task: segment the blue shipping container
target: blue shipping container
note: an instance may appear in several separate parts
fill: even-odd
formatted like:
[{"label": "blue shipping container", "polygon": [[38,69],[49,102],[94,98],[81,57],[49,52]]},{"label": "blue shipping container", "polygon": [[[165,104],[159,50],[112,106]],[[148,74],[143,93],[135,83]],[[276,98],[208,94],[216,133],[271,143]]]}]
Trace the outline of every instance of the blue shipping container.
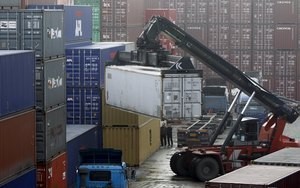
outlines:
[{"label": "blue shipping container", "polygon": [[125,51],[125,46],[121,44],[111,44],[107,43],[103,44],[99,43],[94,43],[91,45],[66,49],[66,70],[67,74],[66,77],[67,87],[98,87],[103,88],[104,86],[105,67],[105,63],[113,59],[118,51]]},{"label": "blue shipping container", "polygon": [[91,88],[93,87],[87,88],[76,87],[72,88],[67,88],[67,124],[89,124],[100,125],[101,123],[101,115],[102,111],[101,108],[102,106],[101,99],[102,101],[100,88]]},{"label": "blue shipping container", "polygon": [[74,47],[79,46],[86,45],[90,45],[92,42],[92,8],[91,6],[79,5],[74,6],[54,5],[29,5],[28,4],[27,9],[63,9],[64,11],[64,28],[65,44],[66,48]]},{"label": "blue shipping container", "polygon": [[0,117],[3,116],[30,108],[33,108],[35,105],[35,56],[34,51],[18,51],[0,50]]},{"label": "blue shipping container", "polygon": [[12,178],[9,180],[5,182],[0,183],[0,188],[20,188],[18,187],[27,188],[32,188],[36,187],[36,169],[34,168],[21,172],[23,173],[17,174]]},{"label": "blue shipping container", "polygon": [[76,179],[76,171],[78,168],[80,164],[79,151],[80,149],[93,148],[99,148],[100,146],[100,139],[103,137],[99,137],[99,134],[100,130],[99,126],[91,125],[67,125],[67,175],[67,179],[68,187],[75,187]]}]

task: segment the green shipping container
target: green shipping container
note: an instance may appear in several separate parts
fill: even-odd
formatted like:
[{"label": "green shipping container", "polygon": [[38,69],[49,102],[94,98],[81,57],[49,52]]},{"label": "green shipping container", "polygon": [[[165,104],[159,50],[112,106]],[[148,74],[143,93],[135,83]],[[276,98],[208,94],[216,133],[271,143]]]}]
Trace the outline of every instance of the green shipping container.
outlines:
[{"label": "green shipping container", "polygon": [[93,42],[100,42],[101,40],[100,36],[101,20],[100,15],[101,17],[101,0],[74,0],[74,5],[88,5],[92,7],[92,22],[93,26],[92,31],[93,29],[92,38]]}]

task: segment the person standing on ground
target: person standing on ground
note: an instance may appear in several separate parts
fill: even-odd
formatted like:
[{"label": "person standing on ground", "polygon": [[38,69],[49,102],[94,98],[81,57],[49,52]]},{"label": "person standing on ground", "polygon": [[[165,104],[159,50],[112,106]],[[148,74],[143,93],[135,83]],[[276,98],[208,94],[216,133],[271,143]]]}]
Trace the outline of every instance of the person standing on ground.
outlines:
[{"label": "person standing on ground", "polygon": [[173,147],[172,131],[172,126],[171,125],[167,125],[167,137],[168,145],[169,147]]},{"label": "person standing on ground", "polygon": [[160,127],[160,132],[161,146],[166,146],[166,136],[167,132],[165,122],[162,122],[161,129]]}]

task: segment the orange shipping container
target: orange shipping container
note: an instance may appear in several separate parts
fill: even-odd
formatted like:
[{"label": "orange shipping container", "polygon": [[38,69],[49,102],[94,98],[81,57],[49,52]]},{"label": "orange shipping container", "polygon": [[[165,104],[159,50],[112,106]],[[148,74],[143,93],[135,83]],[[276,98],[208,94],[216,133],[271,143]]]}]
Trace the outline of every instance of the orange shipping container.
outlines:
[{"label": "orange shipping container", "polygon": [[67,159],[66,156],[66,152],[63,153],[57,156],[50,161],[43,163],[38,163],[37,166],[37,188],[65,188],[67,187],[66,174],[66,168],[67,170],[66,163]]}]

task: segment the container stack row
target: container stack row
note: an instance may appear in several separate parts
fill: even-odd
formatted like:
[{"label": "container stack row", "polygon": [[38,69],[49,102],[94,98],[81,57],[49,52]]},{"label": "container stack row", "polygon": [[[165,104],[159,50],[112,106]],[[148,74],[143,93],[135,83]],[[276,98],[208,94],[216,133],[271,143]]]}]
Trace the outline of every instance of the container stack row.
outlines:
[{"label": "container stack row", "polygon": [[[186,31],[225,59],[243,71],[261,71],[263,76],[263,86],[267,89],[278,94],[289,98],[298,100],[300,99],[299,76],[300,67],[297,63],[299,60],[299,50],[300,38],[299,31],[300,5],[298,1],[294,0],[280,1],[282,0],[218,0],[214,1],[206,0],[191,1],[179,0],[168,1],[158,0],[146,0],[146,8],[176,9],[177,14],[176,23]],[[217,75],[199,62],[199,68],[204,70],[204,77],[216,77]]]},{"label": "container stack row", "polygon": [[20,182],[26,182],[28,186],[35,187],[36,181],[36,156],[35,152],[36,126],[36,113],[34,108],[36,103],[35,98],[35,58],[34,51],[18,51],[0,50],[0,133],[0,183],[0,187],[12,187],[15,185],[20,185]]}]

